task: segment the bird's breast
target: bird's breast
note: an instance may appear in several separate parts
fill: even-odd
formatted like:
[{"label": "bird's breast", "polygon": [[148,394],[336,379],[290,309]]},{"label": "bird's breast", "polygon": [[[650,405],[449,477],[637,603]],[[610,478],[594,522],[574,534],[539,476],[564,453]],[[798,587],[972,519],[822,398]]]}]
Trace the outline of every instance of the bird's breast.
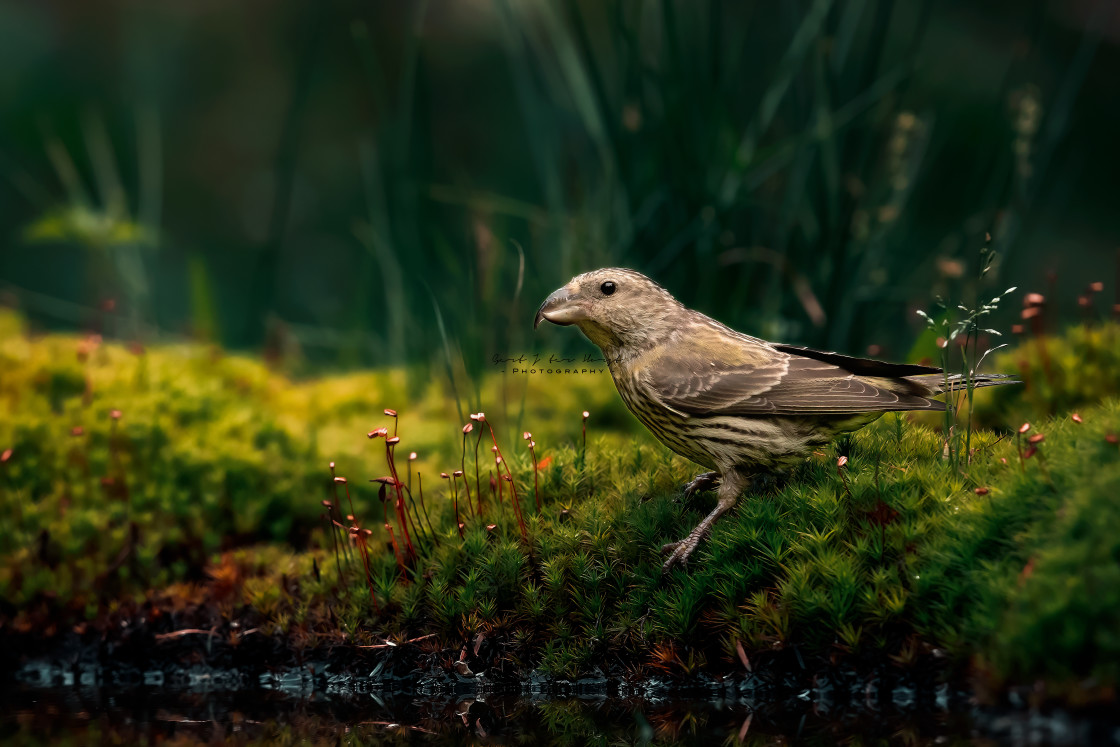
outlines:
[{"label": "bird's breast", "polygon": [[688,418],[665,407],[648,391],[635,370],[622,365],[610,369],[617,389],[627,407],[634,415],[656,438],[673,451],[688,459],[713,469],[717,467],[710,452],[698,441],[689,437]]}]

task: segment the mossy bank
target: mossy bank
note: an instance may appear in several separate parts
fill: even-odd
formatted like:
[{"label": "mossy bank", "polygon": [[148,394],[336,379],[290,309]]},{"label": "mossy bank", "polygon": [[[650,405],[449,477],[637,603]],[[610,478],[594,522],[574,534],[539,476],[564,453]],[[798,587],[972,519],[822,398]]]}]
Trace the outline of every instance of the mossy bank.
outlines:
[{"label": "mossy bank", "polygon": [[[678,487],[696,470],[635,430],[603,377],[492,379],[479,388],[488,417],[470,421],[431,378],[406,369],[293,383],[256,362],[194,345],[138,350],[85,338],[30,338],[7,316],[1,338],[0,488],[6,520],[0,530],[2,635],[43,645],[79,634],[109,640],[142,618],[154,643],[194,625],[236,647],[248,628],[286,651],[409,643],[451,671],[544,672],[570,677],[604,668],[684,677],[732,672],[781,661],[915,668],[936,660],[941,677],[968,673],[985,689],[1041,681],[1043,694],[1066,699],[1108,699],[1120,676],[1120,399],[1107,399],[1033,419],[1021,434],[1022,412],[1000,429],[973,433],[971,459],[955,467],[943,459],[944,438],[929,427],[892,415],[811,458],[778,492],[744,497],[684,569],[663,577],[658,549],[711,509],[711,494],[680,502]],[[401,515],[377,497],[394,449],[397,473],[413,495]],[[389,449],[378,428],[399,432],[400,441]],[[398,517],[403,517],[413,549],[406,551]],[[490,424],[505,466],[494,459]],[[347,483],[331,482],[330,461]],[[475,480],[474,455],[481,443],[479,479]]]}]

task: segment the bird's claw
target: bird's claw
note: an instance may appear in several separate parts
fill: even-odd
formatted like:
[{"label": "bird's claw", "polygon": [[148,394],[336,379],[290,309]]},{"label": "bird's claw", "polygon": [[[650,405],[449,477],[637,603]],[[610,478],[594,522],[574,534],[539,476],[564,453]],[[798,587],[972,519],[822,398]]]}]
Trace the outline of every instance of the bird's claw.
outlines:
[{"label": "bird's claw", "polygon": [[683,486],[683,497],[687,499],[697,492],[713,490],[719,487],[720,483],[720,473],[712,471],[699,474],[691,481]]},{"label": "bird's claw", "polygon": [[670,554],[670,556],[664,563],[662,569],[662,574],[667,574],[675,565],[679,565],[683,568],[687,569],[688,563],[688,559],[695,547],[695,543],[691,543],[687,540],[682,540],[663,545],[661,549],[661,555]]}]

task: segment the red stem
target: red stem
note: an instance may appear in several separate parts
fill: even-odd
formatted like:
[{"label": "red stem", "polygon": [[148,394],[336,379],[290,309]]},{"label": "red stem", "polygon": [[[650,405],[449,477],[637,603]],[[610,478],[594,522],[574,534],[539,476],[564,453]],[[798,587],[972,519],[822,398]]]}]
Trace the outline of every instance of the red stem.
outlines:
[{"label": "red stem", "polygon": [[463,524],[460,518],[457,499],[457,483],[455,477],[453,475],[451,480],[452,482],[453,502],[456,523],[456,527],[462,540],[464,537],[464,533]]},{"label": "red stem", "polygon": [[[497,455],[500,460],[500,465],[503,465],[511,487],[511,501],[513,505],[515,513],[523,540],[527,543],[527,531],[520,507],[519,500],[512,474],[508,463],[502,455],[491,423],[487,422],[491,435],[493,444]],[[501,492],[501,471],[499,466],[499,478],[498,482],[499,498],[499,503]]]},{"label": "red stem", "polygon": [[[463,472],[464,480],[464,486],[466,493],[466,503],[471,514],[474,515],[474,509],[471,496],[469,489],[469,483],[466,477],[465,466],[465,452],[468,433],[464,432],[461,455],[461,471]],[[480,502],[478,516],[481,517],[481,504]]]},{"label": "red stem", "polygon": [[534,448],[530,445],[530,451],[532,459],[534,480],[534,496],[538,514],[541,514],[541,506],[539,494],[539,479],[537,465],[537,461]]},{"label": "red stem", "polygon": [[478,451],[481,439],[483,434],[481,428],[479,428],[474,453],[474,457],[476,476],[476,489],[478,504],[478,516],[481,518],[483,514],[482,511],[482,492],[480,487]]},{"label": "red stem", "polygon": [[394,483],[394,487],[397,494],[396,510],[407,552],[407,557],[410,563],[416,558],[416,553],[407,528],[406,507],[401,483],[398,477],[394,462],[394,444],[389,444],[386,438],[387,460]]}]

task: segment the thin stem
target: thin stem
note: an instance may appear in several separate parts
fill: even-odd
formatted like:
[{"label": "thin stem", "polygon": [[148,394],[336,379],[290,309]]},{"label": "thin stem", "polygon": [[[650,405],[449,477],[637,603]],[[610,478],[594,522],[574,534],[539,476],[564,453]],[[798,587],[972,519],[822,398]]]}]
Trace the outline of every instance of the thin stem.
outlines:
[{"label": "thin stem", "polygon": [[[465,476],[465,458],[466,442],[469,431],[464,426],[461,456],[461,470],[464,475],[464,488],[466,492],[466,503],[469,510],[473,516],[475,513],[469,488],[469,483]],[[478,516],[481,517],[481,505],[480,503]]]}]

